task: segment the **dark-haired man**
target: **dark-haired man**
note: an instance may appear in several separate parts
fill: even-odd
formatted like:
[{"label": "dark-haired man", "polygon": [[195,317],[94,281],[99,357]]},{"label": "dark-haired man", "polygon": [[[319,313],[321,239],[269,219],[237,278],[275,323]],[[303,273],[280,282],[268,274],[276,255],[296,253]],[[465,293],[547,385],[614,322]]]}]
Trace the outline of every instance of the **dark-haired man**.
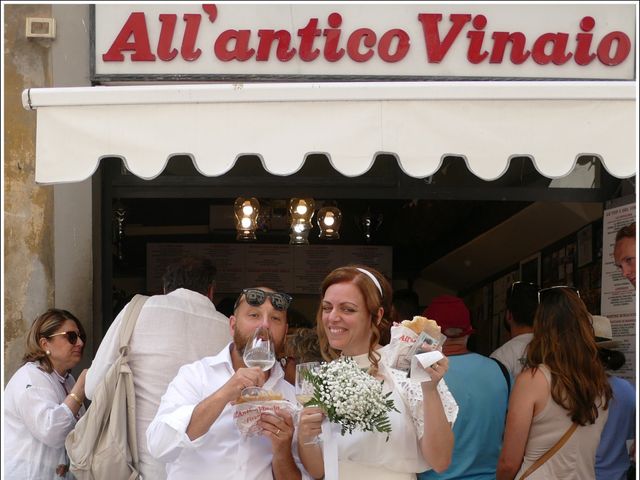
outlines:
[{"label": "dark-haired man", "polygon": [[507,291],[506,308],[504,323],[507,330],[512,338],[492,353],[491,357],[496,359],[502,363],[514,378],[521,372],[525,361],[527,347],[533,337],[533,323],[538,301],[537,296],[539,288],[536,284],[517,281],[513,283]]},{"label": "dark-haired man", "polygon": [[293,453],[294,424],[291,415],[284,411],[278,412],[278,416],[261,414],[258,425],[262,432],[244,439],[234,422],[234,402],[245,388],[256,386],[282,394],[285,399],[295,404],[295,389],[284,378],[283,370],[277,361],[266,373],[258,367],[246,367],[242,351],[255,330],[262,325],[269,328],[277,351],[281,350],[287,333],[287,311],[292,297],[264,287],[244,289],[236,302],[230,324],[234,340],[217,355],[204,358],[181,368],[164,395],[156,416],[146,432],[149,449],[154,456],[167,464],[167,473],[170,480],[193,480],[214,478],[220,480],[293,480],[300,479],[302,468]]},{"label": "dark-haired man", "polygon": [[[166,479],[165,466],[149,455],[146,443],[146,429],[154,416],[169,382],[173,379],[181,366],[220,351],[230,341],[229,319],[217,311],[212,301],[215,289],[216,268],[209,259],[202,257],[187,257],[169,266],[163,277],[164,294],[150,297],[144,305],[137,320],[129,346],[129,365],[132,371],[136,397],[136,427],[140,471],[144,479]],[[122,323],[127,307],[125,307],[111,325],[102,342],[87,374],[85,391],[88,398],[92,398],[96,388],[118,356],[119,340]]]}]

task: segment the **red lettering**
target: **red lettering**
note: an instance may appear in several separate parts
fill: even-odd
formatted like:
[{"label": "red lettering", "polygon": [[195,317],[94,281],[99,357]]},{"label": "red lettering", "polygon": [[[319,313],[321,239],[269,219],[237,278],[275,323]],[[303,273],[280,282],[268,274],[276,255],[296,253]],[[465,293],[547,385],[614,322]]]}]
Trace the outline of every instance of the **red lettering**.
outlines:
[{"label": "red lettering", "polygon": [[209,21],[212,23],[216,21],[217,15],[217,8],[215,4],[202,4],[202,9],[207,13]]},{"label": "red lettering", "polygon": [[[364,62],[370,59],[374,54],[374,53],[371,47],[375,46],[377,39],[375,32],[373,30],[366,28],[361,28],[354,31],[350,36],[347,43],[347,53],[351,59],[357,62]],[[369,49],[364,53],[360,53],[360,44],[362,44]]]},{"label": "red lettering", "polygon": [[440,63],[459,34],[465,24],[471,20],[471,15],[467,14],[452,14],[448,17],[453,24],[442,42],[440,39],[438,24],[442,18],[442,14],[419,14],[418,19],[422,25],[427,53],[427,61],[430,63]]},{"label": "red lettering", "polygon": [[276,53],[277,59],[280,61],[288,61],[292,59],[296,52],[295,48],[289,48],[291,43],[291,33],[285,30],[280,30],[276,31],[269,29],[263,29],[258,31],[258,35],[260,39],[256,55],[256,61],[268,61],[272,45],[276,39],[278,42]]},{"label": "red lettering", "polygon": [[530,56],[530,52],[525,49],[526,45],[526,36],[521,32],[515,32],[511,33],[507,32],[495,32],[491,35],[494,42],[489,63],[502,63],[507,42],[511,42],[511,48],[510,59],[513,64],[522,64]]},{"label": "red lettering", "polygon": [[[557,65],[561,65],[567,62],[573,55],[572,53],[565,53],[568,41],[568,34],[564,33],[545,33],[539,37],[534,43],[532,50],[532,59],[537,63],[541,65],[545,65],[551,62]],[[549,42],[552,46],[552,50],[550,54],[546,54],[546,47]]]},{"label": "red lettering", "polygon": [[[409,35],[404,30],[398,29],[391,29],[383,35],[380,41],[378,49],[378,54],[383,61],[390,63],[398,62],[405,57],[409,50],[410,42]],[[398,40],[395,53],[391,53],[391,44],[396,37]]]},{"label": "red lettering", "polygon": [[[597,52],[598,59],[604,64],[610,66],[618,65],[624,61],[630,53],[631,45],[630,39],[624,32],[618,31],[614,31],[605,36],[598,45]],[[616,52],[611,56],[612,45],[615,41],[617,44]]]},{"label": "red lettering", "polygon": [[315,38],[321,35],[321,31],[317,29],[318,22],[318,18],[312,18],[304,28],[298,30],[297,34],[301,38],[299,48],[299,55],[302,61],[311,61],[318,57],[320,53],[320,49],[314,49],[313,45]]},{"label": "red lettering", "polygon": [[[131,61],[155,61],[155,57],[151,52],[150,45],[145,16],[144,12],[132,12],[106,54],[101,55],[104,62],[115,61],[124,61],[123,51],[132,51]],[[128,41],[130,37],[134,37],[132,42]]]},{"label": "red lettering", "polygon": [[159,59],[163,61],[169,61],[176,57],[178,53],[178,49],[171,49],[171,46],[175,30],[177,19],[177,15],[173,14],[160,14],[159,19],[161,23],[161,29],[158,43],[157,52]]},{"label": "red lettering", "polygon": [[[590,53],[591,43],[593,35],[589,33],[580,33],[576,35],[577,44],[574,59],[578,65],[588,65],[596,57],[596,53]],[[589,32],[595,27],[595,21],[592,17],[586,16],[580,21],[580,27],[583,32]]]},{"label": "red lettering", "polygon": [[[222,61],[230,61],[232,60],[245,61],[251,58],[255,52],[255,50],[248,47],[251,33],[250,30],[230,30],[232,29],[223,31],[215,41],[214,50],[216,57]],[[229,44],[232,40],[234,44],[233,48],[229,48]]]},{"label": "red lettering", "polygon": [[468,31],[467,36],[470,40],[467,54],[467,58],[471,63],[476,64],[480,63],[490,54],[486,51],[482,52],[482,46],[484,38],[484,32],[482,30],[486,27],[487,21],[486,17],[483,15],[477,15],[472,22],[473,27],[479,31]]},{"label": "red lettering", "polygon": [[340,14],[334,12],[329,15],[328,20],[328,25],[333,28],[324,29],[323,35],[325,36],[324,56],[327,61],[332,62],[338,61],[344,56],[345,50],[342,48],[338,49],[341,31],[338,27],[342,24],[342,18]]},{"label": "red lettering", "polygon": [[195,48],[199,27],[201,20],[201,14],[184,14],[182,19],[186,22],[185,31],[181,48],[181,55],[184,60],[189,61],[193,61],[199,58],[201,54],[201,49]]}]

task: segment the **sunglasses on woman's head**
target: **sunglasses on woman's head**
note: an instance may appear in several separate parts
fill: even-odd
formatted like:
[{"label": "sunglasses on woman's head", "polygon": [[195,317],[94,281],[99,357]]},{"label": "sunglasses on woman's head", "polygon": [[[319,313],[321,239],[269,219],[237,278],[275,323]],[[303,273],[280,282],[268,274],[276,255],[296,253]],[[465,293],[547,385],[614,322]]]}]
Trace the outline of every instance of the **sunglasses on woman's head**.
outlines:
[{"label": "sunglasses on woman's head", "polygon": [[545,295],[552,291],[559,289],[566,289],[572,292],[578,296],[579,299],[580,297],[580,293],[578,289],[574,287],[570,286],[553,286],[551,287],[545,288],[538,291],[538,303],[540,304]]},{"label": "sunglasses on woman's head", "polygon": [[250,288],[246,289],[243,289],[241,294],[236,302],[234,306],[234,310],[236,309],[243,295],[247,303],[252,306],[260,306],[269,298],[273,307],[277,310],[282,311],[287,310],[292,300],[291,296],[285,293],[275,292],[269,292],[255,288]]},{"label": "sunglasses on woman's head", "polygon": [[56,336],[60,336],[64,335],[67,339],[71,345],[76,345],[79,337],[83,342],[84,344],[86,341],[86,337],[79,332],[77,331],[69,331],[67,332],[61,332],[53,334],[47,337],[47,338],[51,338]]}]

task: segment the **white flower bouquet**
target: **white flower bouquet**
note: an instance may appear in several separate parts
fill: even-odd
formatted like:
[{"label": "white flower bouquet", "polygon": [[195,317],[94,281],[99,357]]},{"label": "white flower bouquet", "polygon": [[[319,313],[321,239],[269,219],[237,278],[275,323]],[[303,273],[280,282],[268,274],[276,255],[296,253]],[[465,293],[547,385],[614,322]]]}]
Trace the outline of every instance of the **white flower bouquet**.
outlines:
[{"label": "white flower bouquet", "polygon": [[397,410],[394,405],[393,399],[388,399],[392,392],[383,393],[382,383],[364,371],[360,369],[354,360],[347,357],[343,357],[332,362],[321,364],[317,370],[305,372],[305,376],[314,386],[313,398],[307,402],[304,406],[318,406],[324,409],[329,420],[341,426],[341,434],[351,433],[355,430],[368,431],[375,431],[387,433],[387,441],[391,430],[391,425],[388,413],[392,410]]}]

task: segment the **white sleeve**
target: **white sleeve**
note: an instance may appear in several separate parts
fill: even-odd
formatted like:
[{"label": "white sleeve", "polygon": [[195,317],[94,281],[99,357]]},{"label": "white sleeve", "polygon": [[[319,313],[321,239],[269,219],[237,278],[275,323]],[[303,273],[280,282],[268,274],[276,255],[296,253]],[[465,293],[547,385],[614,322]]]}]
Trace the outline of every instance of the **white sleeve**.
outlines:
[{"label": "white sleeve", "polygon": [[194,409],[203,399],[201,378],[198,372],[198,363],[182,366],[177,375],[171,383],[162,398],[156,415],[146,431],[148,451],[153,457],[165,463],[173,462],[178,458],[183,449],[196,448],[205,441],[206,433],[192,442],[186,433]]},{"label": "white sleeve", "polygon": [[[394,369],[389,369],[394,383],[409,412],[414,424],[418,438],[422,438],[424,430],[424,415],[422,389],[420,383],[415,382],[408,378],[405,372]],[[453,425],[455,422],[459,409],[458,405],[443,379],[438,384],[437,388],[447,420]]]},{"label": "white sleeve", "polygon": [[91,400],[96,389],[99,384],[104,378],[109,369],[115,362],[118,357],[119,342],[121,326],[124,313],[130,304],[127,304],[110,326],[99,347],[85,378],[85,396]]},{"label": "white sleeve", "polygon": [[48,381],[32,375],[30,379],[31,383],[19,394],[16,403],[19,414],[25,426],[34,437],[48,446],[54,448],[60,448],[64,446],[66,436],[75,427],[76,419],[67,405],[58,401],[58,396]]}]

